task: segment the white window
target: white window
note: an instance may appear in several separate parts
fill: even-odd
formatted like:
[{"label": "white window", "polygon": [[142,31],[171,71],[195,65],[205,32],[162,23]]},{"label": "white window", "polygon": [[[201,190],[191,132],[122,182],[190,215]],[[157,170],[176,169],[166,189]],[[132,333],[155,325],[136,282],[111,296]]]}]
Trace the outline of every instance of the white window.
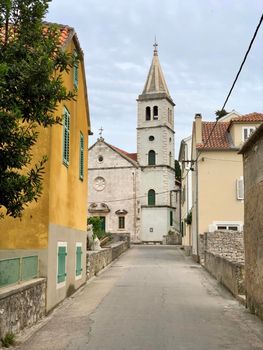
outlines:
[{"label": "white window", "polygon": [[244,185],[243,176],[240,177],[240,178],[236,180],[236,194],[237,200],[243,200],[244,198]]},{"label": "white window", "polygon": [[224,230],[239,231],[239,232],[243,230],[243,222],[239,221],[213,221],[208,227],[209,232],[213,232],[217,230]]},{"label": "white window", "polygon": [[225,225],[219,224],[221,225],[216,225],[216,230],[226,230],[239,231],[239,225]]},{"label": "white window", "polygon": [[250,126],[248,127],[243,127],[242,130],[242,140],[244,143],[255,130],[257,128],[254,126]]}]

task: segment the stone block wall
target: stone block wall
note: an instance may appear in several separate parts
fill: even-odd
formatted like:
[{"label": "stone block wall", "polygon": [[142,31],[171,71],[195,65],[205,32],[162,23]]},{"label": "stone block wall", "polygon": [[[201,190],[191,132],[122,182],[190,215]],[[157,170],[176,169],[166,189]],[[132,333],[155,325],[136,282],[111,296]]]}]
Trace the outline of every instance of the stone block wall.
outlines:
[{"label": "stone block wall", "polygon": [[28,326],[32,326],[45,315],[46,293],[46,279],[42,278],[38,278],[21,284],[7,287],[0,289],[0,338],[5,336],[5,334],[9,332],[16,333]]},{"label": "stone block wall", "polygon": [[108,265],[114,260],[118,257],[129,248],[129,241],[122,241],[120,242],[114,243],[110,246],[99,251],[87,251],[87,257],[86,261],[87,265],[87,280],[91,278]]},{"label": "stone block wall", "polygon": [[230,261],[241,263],[244,263],[244,236],[243,232],[229,231],[217,231],[204,234],[204,250],[213,254],[221,256],[225,258]]},{"label": "stone block wall", "polygon": [[182,237],[180,233],[175,233],[173,234],[167,235],[163,236],[163,244],[172,245],[181,245],[182,243]]},{"label": "stone block wall", "polygon": [[235,296],[245,294],[245,276],[244,253],[244,237],[243,232],[229,231],[215,231],[215,232],[204,233],[203,245],[204,249],[204,267]]}]

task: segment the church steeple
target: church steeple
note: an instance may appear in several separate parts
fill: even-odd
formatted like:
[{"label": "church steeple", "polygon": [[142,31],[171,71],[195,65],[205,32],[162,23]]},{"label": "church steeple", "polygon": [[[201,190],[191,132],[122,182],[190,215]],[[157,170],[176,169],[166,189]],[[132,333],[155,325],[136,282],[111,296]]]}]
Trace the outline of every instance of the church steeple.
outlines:
[{"label": "church steeple", "polygon": [[161,67],[158,56],[157,43],[155,39],[153,57],[150,69],[147,78],[142,94],[143,95],[153,94],[160,93],[164,93],[168,95],[171,98]]}]

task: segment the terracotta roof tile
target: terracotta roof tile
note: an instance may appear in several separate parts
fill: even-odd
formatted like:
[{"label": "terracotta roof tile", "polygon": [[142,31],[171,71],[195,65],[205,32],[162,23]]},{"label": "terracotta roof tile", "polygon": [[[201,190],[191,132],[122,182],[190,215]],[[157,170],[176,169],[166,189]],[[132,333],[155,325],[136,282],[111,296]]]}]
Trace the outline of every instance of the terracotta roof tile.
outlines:
[{"label": "terracotta roof tile", "polygon": [[263,113],[259,113],[255,112],[247,114],[231,119],[229,126],[229,130],[233,123],[244,123],[259,122],[263,122]]},{"label": "terracotta roof tile", "polygon": [[[229,127],[229,122],[219,122],[215,127],[216,121],[215,122],[202,122],[202,144],[198,144],[197,147],[199,149],[227,149],[231,147],[227,133],[228,125]],[[212,134],[210,138],[209,137],[209,136],[214,126],[215,126]],[[209,138],[209,140],[207,144],[206,143],[208,139]]]},{"label": "terracotta roof tile", "polygon": [[115,146],[111,145],[112,149],[113,147],[117,152],[121,153],[127,157],[128,157],[134,161],[138,162],[137,161],[137,153],[129,153]]}]

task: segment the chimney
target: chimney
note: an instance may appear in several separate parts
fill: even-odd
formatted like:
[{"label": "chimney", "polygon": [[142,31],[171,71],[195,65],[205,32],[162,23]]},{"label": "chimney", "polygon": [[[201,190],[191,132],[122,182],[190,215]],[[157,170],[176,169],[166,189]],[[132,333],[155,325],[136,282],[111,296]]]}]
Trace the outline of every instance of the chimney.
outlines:
[{"label": "chimney", "polygon": [[202,117],[201,113],[196,113],[195,116],[195,132],[196,144],[201,144],[202,142]]}]

